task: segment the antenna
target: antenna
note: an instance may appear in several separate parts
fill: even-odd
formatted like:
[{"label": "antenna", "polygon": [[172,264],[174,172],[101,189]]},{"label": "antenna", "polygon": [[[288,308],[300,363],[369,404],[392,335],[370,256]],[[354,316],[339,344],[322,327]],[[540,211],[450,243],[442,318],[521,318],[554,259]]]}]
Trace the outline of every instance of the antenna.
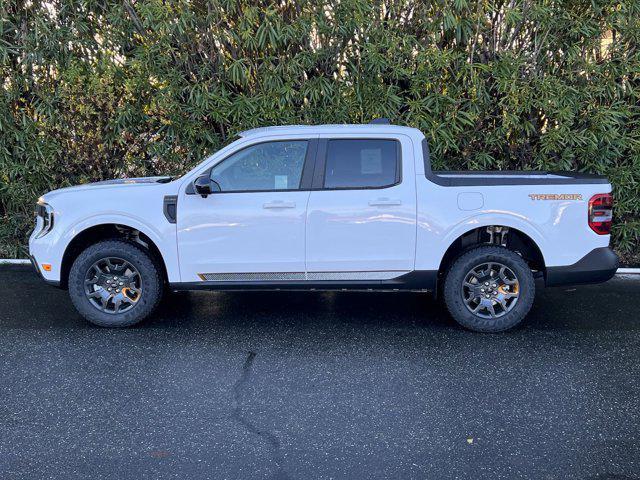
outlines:
[{"label": "antenna", "polygon": [[377,118],[370,121],[369,124],[383,124],[387,125],[391,123],[389,119],[387,118]]}]

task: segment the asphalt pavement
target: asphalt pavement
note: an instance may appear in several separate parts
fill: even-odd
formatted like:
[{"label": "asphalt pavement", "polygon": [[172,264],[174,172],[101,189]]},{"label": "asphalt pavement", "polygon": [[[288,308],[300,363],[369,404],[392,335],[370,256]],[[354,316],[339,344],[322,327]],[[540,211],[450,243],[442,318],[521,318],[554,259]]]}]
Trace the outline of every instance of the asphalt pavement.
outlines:
[{"label": "asphalt pavement", "polygon": [[640,471],[640,281],[615,279],[603,285],[540,290],[528,320],[515,331],[495,335],[466,332],[455,324],[438,303],[425,294],[264,292],[228,293],[198,292],[168,296],[151,319],[131,329],[111,330],[90,326],[74,311],[66,292],[44,285],[27,266],[1,266],[0,271],[0,479],[317,479],[403,478],[428,479],[639,479]]}]

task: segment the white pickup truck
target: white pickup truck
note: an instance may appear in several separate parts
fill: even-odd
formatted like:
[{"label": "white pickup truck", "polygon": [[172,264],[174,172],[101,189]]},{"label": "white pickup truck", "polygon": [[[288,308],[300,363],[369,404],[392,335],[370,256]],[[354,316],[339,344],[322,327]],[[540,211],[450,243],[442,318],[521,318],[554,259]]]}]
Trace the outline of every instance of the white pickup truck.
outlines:
[{"label": "white pickup truck", "polygon": [[427,141],[418,129],[381,123],[360,125],[291,126],[260,128],[241,133],[236,141],[219,150],[181,178],[160,177],[106,181],[52,191],[38,199],[36,227],[28,241],[32,263],[46,282],[68,289],[73,304],[86,319],[100,326],[127,326],[139,322],[153,311],[165,290],[220,289],[426,291],[442,296],[453,318],[469,329],[486,332],[502,331],[517,325],[527,314],[534,300],[536,276],[549,286],[606,281],[614,275],[619,261],[609,246],[612,209],[611,186],[605,177],[587,174],[530,172],[432,172]]}]

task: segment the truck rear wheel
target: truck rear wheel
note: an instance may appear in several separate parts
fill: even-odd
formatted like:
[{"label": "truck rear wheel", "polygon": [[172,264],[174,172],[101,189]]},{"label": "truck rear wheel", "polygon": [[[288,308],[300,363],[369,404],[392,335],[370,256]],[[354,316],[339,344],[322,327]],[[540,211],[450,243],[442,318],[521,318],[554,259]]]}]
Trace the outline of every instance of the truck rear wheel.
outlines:
[{"label": "truck rear wheel", "polygon": [[531,308],[535,295],[535,282],[529,266],[519,255],[503,247],[497,246],[482,246],[464,253],[453,262],[446,275],[444,287],[444,299],[450,313],[457,322],[468,329],[481,332],[500,332],[514,327],[522,321]]},{"label": "truck rear wheel", "polygon": [[133,243],[119,240],[106,240],[90,246],[80,254],[72,265],[69,276],[69,294],[74,305],[80,314],[93,324],[105,327],[124,327],[134,325],[148,316],[157,306],[162,296],[163,284],[159,268],[147,251]]}]

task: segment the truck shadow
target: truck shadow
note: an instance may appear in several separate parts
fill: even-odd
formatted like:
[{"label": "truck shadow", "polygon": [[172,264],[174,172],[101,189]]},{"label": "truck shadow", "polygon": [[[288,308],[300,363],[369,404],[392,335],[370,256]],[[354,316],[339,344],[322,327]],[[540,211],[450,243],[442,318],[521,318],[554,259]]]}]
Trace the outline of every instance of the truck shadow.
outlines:
[{"label": "truck shadow", "polygon": [[[214,321],[217,325],[251,326],[258,328],[266,322],[276,322],[287,326],[338,325],[396,328],[430,328],[436,330],[465,331],[451,319],[442,303],[429,294],[405,292],[400,293],[380,292],[279,292],[191,292],[167,296],[154,316],[142,325],[148,327],[177,328],[207,324]],[[531,312],[519,327],[502,335],[517,335],[529,331],[579,331],[640,330],[640,319],[637,315],[637,307],[640,302],[640,281],[615,279],[601,285],[590,285],[571,288],[559,288],[539,289]]]},{"label": "truck shadow", "polygon": [[267,322],[277,322],[291,326],[312,324],[365,326],[372,327],[410,327],[421,328],[427,324],[437,328],[455,328],[455,323],[449,318],[441,304],[430,295],[417,293],[335,292],[287,292],[283,291],[265,292],[186,292],[167,296],[152,317],[143,323],[147,327],[175,327],[196,326],[214,322],[218,325],[263,325]]},{"label": "truck shadow", "polygon": [[[376,328],[393,328],[467,333],[452,320],[441,303],[428,294],[404,292],[395,293],[377,292],[269,292],[250,291],[246,292],[189,292],[167,295],[153,316],[133,329],[202,329],[228,327],[258,330],[271,327],[288,328],[329,328],[338,326]],[[640,300],[640,281],[616,278],[604,284],[571,288],[539,289],[532,310],[521,326],[502,335],[520,335],[535,331],[555,332],[572,331],[640,331],[640,317],[636,314]],[[77,313],[71,304],[67,292],[45,286],[29,267],[0,267],[0,284],[13,287],[0,289],[0,326],[31,329],[50,328],[94,328]]]}]

